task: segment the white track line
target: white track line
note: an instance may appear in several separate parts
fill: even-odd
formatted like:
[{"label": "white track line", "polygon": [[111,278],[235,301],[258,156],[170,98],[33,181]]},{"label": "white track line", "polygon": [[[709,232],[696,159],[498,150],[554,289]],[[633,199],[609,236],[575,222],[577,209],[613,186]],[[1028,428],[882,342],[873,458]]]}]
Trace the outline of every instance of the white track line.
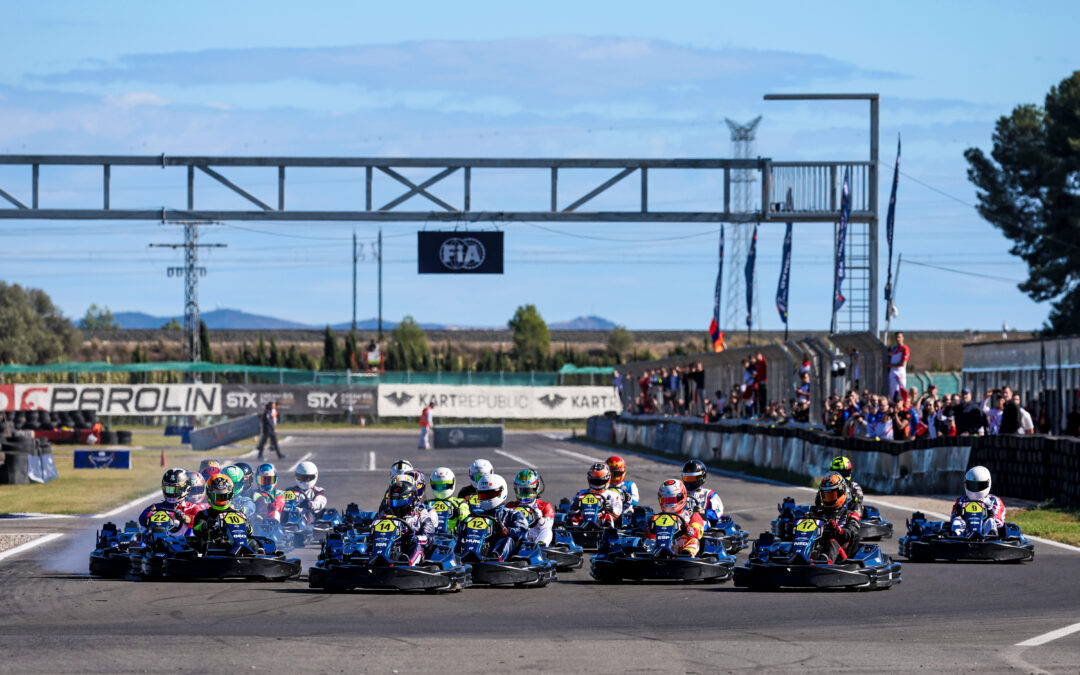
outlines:
[{"label": "white track line", "polygon": [[497,449],[493,451],[494,453],[505,457],[511,460],[520,464],[524,468],[531,468],[533,464],[521,458],[507,452]]},{"label": "white track line", "polygon": [[1039,646],[1080,631],[1080,623],[1076,623],[1071,625],[1040,635],[1018,643],[1014,646],[1021,647],[1030,647]]},{"label": "white track line", "polygon": [[566,456],[584,460],[591,463],[602,463],[606,460],[602,458],[598,458],[571,451],[558,448],[549,448],[554,452]]},{"label": "white track line", "polygon": [[154,491],[133,500],[106,512],[91,515],[92,518],[106,518],[114,516],[153,498],[161,493],[159,489]]},{"label": "white track line", "polygon": [[368,470],[373,472],[376,471],[376,453],[373,451],[369,451],[369,457]]},{"label": "white track line", "polygon": [[64,536],[63,533],[52,533],[41,536],[37,539],[31,541],[12,548],[0,553],[0,560],[15,556],[49,542]]},{"label": "white track line", "polygon": [[313,453],[309,452],[301,457],[296,463],[292,465],[288,471],[295,471],[299,464],[307,460],[313,456]]}]

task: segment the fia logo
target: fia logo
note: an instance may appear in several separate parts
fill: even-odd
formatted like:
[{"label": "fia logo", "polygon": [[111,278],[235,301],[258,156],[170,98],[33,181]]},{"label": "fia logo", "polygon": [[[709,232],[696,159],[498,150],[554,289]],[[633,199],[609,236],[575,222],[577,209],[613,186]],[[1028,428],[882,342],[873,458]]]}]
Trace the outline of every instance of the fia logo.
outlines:
[{"label": "fia logo", "polygon": [[477,239],[471,237],[455,238],[446,239],[441,245],[439,252],[440,261],[447,269],[455,271],[469,271],[477,269],[483,264],[486,257],[486,250],[483,244]]},{"label": "fia logo", "polygon": [[413,395],[402,392],[393,392],[383,397],[396,405],[396,406],[400,407],[411,401],[414,397]]},{"label": "fia logo", "polygon": [[538,400],[550,409],[554,409],[563,403],[567,398],[558,394],[546,394],[538,399]]}]

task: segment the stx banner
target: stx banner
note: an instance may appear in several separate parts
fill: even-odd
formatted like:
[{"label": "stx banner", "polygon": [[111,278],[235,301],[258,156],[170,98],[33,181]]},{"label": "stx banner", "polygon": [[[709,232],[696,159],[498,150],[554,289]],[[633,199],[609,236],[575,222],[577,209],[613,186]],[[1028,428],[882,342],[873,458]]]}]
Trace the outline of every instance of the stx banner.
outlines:
[{"label": "stx banner", "polygon": [[430,402],[435,404],[434,414],[436,418],[543,419],[579,419],[610,411],[620,411],[622,407],[617,391],[612,387],[536,386],[465,386],[404,384],[396,385],[380,384],[378,388],[378,416],[383,417],[417,417]]},{"label": "stx banner", "polygon": [[0,410],[7,411],[24,410],[61,411],[91,410],[103,415],[199,415],[222,414],[221,385],[213,384],[151,385],[118,385],[0,384]]},{"label": "stx banner", "polygon": [[221,384],[223,393],[223,412],[229,415],[242,415],[261,411],[267,403],[277,401],[280,414],[307,414],[348,415],[351,406],[352,414],[374,414],[376,410],[376,386],[318,385],[259,385]]},{"label": "stx banner", "polygon": [[418,274],[503,274],[503,231],[446,232],[419,231],[418,236]]}]

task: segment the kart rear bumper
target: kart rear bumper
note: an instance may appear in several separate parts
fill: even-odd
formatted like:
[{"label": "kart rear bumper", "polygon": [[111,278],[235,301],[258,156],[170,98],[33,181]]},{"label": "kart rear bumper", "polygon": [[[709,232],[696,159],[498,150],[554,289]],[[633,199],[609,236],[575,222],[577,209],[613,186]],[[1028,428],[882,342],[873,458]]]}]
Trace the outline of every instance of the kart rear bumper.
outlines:
[{"label": "kart rear bumper", "polygon": [[462,588],[471,584],[471,569],[469,564],[449,569],[440,569],[435,565],[407,566],[380,566],[360,564],[333,564],[319,563],[309,569],[309,584],[310,588],[347,589],[358,588],[381,589],[417,590]]},{"label": "kart rear bumper", "polygon": [[862,521],[860,524],[860,538],[863,540],[876,540],[884,538],[892,538],[893,534],[893,524],[882,521]]},{"label": "kart rear bumper", "polygon": [[89,560],[89,571],[91,575],[102,577],[123,577],[130,571],[130,559],[126,553],[116,552],[104,553],[100,551],[95,551],[91,553]]},{"label": "kart rear bumper", "polygon": [[184,578],[188,579],[201,578],[215,579],[232,578],[259,579],[274,581],[282,581],[298,576],[302,569],[300,560],[295,558],[256,556],[229,557],[225,556],[205,556],[201,557],[178,557],[164,559],[163,573],[166,578]]},{"label": "kart rear bumper", "polygon": [[860,588],[870,590],[878,590],[887,588],[901,581],[900,563],[890,561],[878,567],[861,567],[856,564],[824,565],[793,564],[787,565],[774,563],[748,562],[745,566],[737,567],[734,572],[734,583],[735,587],[759,588],[801,587],[806,588]]},{"label": "kart rear bumper", "polygon": [[542,549],[546,558],[556,564],[558,571],[569,571],[581,568],[584,562],[584,551],[579,547],[571,548],[565,545],[554,544]]},{"label": "kart rear bumper", "polygon": [[973,541],[957,539],[941,539],[926,541],[910,537],[904,537],[899,540],[899,553],[910,559],[930,561],[935,560],[959,561],[964,560],[1000,562],[1020,562],[1033,560],[1034,554],[1034,545],[1027,541]]},{"label": "kart rear bumper", "polygon": [[649,579],[662,580],[706,580],[723,581],[731,578],[733,562],[722,563],[715,559],[682,557],[674,558],[655,558],[650,556],[616,555],[611,557],[605,556],[596,556],[592,558],[591,573],[594,578],[607,581],[624,579],[643,580]]},{"label": "kart rear bumper", "polygon": [[542,586],[557,578],[556,573],[556,564],[550,560],[542,563],[532,564],[524,560],[502,562],[490,561],[472,562],[472,578],[474,583],[492,585],[535,585]]}]

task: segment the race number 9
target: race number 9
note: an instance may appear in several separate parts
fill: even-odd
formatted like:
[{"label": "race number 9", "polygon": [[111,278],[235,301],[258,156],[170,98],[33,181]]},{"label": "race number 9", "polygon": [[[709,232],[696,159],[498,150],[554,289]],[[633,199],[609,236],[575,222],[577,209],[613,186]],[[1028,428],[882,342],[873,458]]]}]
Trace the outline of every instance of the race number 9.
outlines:
[{"label": "race number 9", "polygon": [[965,511],[969,513],[981,513],[984,509],[982,504],[978,502],[969,502],[965,507]]}]

